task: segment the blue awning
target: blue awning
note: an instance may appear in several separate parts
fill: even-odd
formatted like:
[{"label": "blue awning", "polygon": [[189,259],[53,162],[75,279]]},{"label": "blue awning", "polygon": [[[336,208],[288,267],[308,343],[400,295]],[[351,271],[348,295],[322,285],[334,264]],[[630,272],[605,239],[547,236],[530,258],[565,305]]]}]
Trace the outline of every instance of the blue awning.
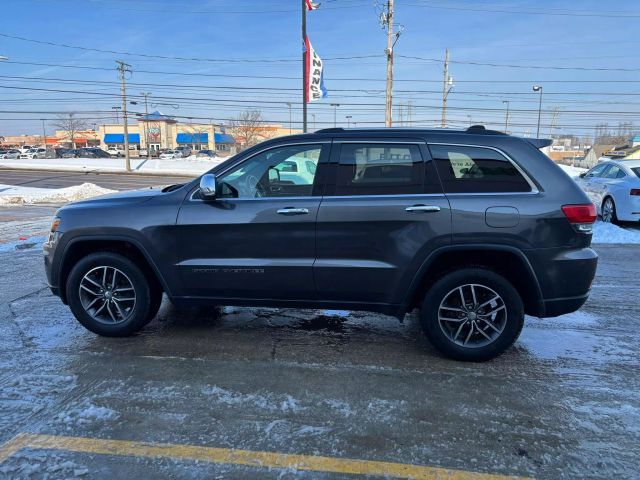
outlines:
[{"label": "blue awning", "polygon": [[233,136],[229,134],[219,133],[215,133],[214,135],[215,139],[215,143],[236,143],[234,138]]},{"label": "blue awning", "polygon": [[[104,135],[104,143],[111,144],[124,144],[124,134],[114,133],[109,133]],[[128,136],[128,143],[140,143],[140,135],[136,133],[129,133]]]},{"label": "blue awning", "polygon": [[204,143],[208,143],[208,133],[178,133],[175,141],[179,144],[187,144]]}]

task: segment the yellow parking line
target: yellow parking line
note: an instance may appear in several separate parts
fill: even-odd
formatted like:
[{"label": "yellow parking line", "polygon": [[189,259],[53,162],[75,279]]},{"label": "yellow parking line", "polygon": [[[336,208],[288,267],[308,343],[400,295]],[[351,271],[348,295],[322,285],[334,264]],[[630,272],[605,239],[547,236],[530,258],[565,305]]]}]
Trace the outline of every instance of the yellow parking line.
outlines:
[{"label": "yellow parking line", "polygon": [[157,458],[167,457],[179,460],[187,460],[248,466],[261,468],[290,469],[331,473],[379,476],[393,478],[404,478],[428,480],[493,480],[520,479],[524,477],[516,477],[400,463],[305,455],[289,454],[261,451],[256,451],[174,444],[161,444],[130,441],[77,437],[33,434],[19,434],[0,447],[0,464],[22,448],[62,450],[71,452]]}]

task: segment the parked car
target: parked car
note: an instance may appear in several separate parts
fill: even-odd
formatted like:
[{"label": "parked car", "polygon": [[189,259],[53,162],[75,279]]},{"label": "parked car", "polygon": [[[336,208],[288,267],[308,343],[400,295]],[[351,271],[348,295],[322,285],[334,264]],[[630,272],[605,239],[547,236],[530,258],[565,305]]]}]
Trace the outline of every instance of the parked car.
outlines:
[{"label": "parked car", "polygon": [[46,148],[31,148],[25,153],[21,153],[19,157],[21,159],[29,159],[46,158],[47,152]]},{"label": "parked car", "polygon": [[192,149],[190,147],[184,146],[177,146],[175,150],[179,151],[182,153],[182,157],[187,158],[185,157],[189,157],[192,153]]},{"label": "parked car", "polygon": [[[87,329],[104,336],[126,336],[141,329],[156,316],[164,292],[175,305],[204,304],[368,310],[402,317],[418,307],[421,326],[432,343],[441,353],[456,359],[478,361],[495,357],[515,343],[524,325],[524,314],[547,318],[575,311],[587,300],[598,257],[590,247],[596,209],[576,183],[538,149],[550,145],[548,140],[519,138],[473,126],[467,130],[367,129],[333,129],[273,139],[247,149],[186,184],[109,195],[66,205],[58,211],[43,251],[48,284]],[[283,177],[293,159],[298,167],[308,160],[317,165],[313,174],[300,183]]]},{"label": "parked car", "polygon": [[110,158],[111,156],[110,154],[99,148],[95,147],[85,148],[81,149],[80,157],[88,158]]},{"label": "parked car", "polygon": [[28,145],[24,145],[17,148],[20,152],[22,154],[27,153],[30,149],[34,148],[34,146]]},{"label": "parked car", "polygon": [[15,159],[19,158],[21,152],[17,149],[9,149],[0,154],[0,158],[5,159]]},{"label": "parked car", "polygon": [[160,154],[159,157],[161,159],[174,159],[181,158],[183,157],[183,153],[179,150],[166,150],[166,151]]},{"label": "parked car", "polygon": [[216,158],[217,156],[217,154],[212,150],[201,150],[196,153],[196,157],[212,158]]},{"label": "parked car", "polygon": [[106,150],[106,153],[113,157],[123,157],[124,155],[124,151],[123,149],[119,149],[112,147],[111,147]]},{"label": "parked car", "polygon": [[600,163],[578,177],[578,183],[596,206],[598,212],[604,222],[616,223],[620,221],[640,221],[640,160],[608,160]]},{"label": "parked car", "polygon": [[62,158],[78,158],[83,157],[83,150],[81,149],[68,149],[62,154]]}]

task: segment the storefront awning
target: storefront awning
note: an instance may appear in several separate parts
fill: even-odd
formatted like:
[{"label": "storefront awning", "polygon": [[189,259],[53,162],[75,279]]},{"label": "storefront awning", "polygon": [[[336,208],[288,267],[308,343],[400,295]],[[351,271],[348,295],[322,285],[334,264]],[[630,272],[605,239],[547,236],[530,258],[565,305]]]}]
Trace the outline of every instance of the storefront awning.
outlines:
[{"label": "storefront awning", "polygon": [[[114,133],[109,133],[104,135],[104,143],[109,144],[124,144],[124,134]],[[140,143],[140,135],[136,133],[129,133],[128,136],[128,143]]]},{"label": "storefront awning", "polygon": [[215,138],[215,143],[232,143],[230,144],[236,143],[234,138],[232,135],[221,133],[216,133],[214,134]]},{"label": "storefront awning", "polygon": [[179,144],[187,144],[204,143],[208,143],[208,133],[178,133],[175,141]]}]

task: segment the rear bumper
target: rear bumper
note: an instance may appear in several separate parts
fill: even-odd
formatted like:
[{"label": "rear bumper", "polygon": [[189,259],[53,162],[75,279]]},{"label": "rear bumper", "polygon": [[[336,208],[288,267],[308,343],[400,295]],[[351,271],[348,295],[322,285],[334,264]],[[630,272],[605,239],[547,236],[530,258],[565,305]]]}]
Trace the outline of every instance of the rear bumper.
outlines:
[{"label": "rear bumper", "polygon": [[589,297],[589,293],[580,296],[542,300],[542,307],[543,317],[555,317],[576,311],[583,306]]},{"label": "rear bumper", "polygon": [[537,277],[542,295],[539,305],[538,317],[554,317],[578,310],[587,300],[596,271],[598,258],[596,252],[589,247],[574,249],[536,249],[527,253]]}]

